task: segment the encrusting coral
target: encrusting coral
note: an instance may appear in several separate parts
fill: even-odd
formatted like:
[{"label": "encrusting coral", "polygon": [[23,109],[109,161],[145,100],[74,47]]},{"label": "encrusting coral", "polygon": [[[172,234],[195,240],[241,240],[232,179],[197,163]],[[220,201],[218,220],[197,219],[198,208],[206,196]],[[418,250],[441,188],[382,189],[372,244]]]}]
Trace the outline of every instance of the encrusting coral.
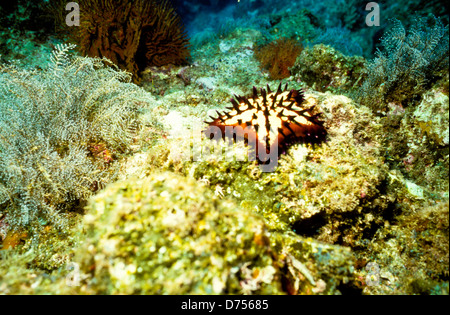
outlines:
[{"label": "encrusting coral", "polygon": [[[388,225],[378,231],[375,237],[366,251],[358,253],[358,260],[364,265],[369,261],[377,261],[379,272],[376,279],[379,285],[363,285],[363,294],[399,294],[448,295],[449,291],[448,279],[449,275],[449,206],[448,201],[421,205],[412,213],[406,213],[398,217],[398,221],[393,225]],[[356,272],[364,274],[361,270]],[[362,283],[366,282],[363,277]]]},{"label": "encrusting coral", "polygon": [[[122,68],[132,73],[135,83],[140,81],[140,72],[148,66],[161,66],[170,64],[177,65],[185,64],[190,55],[189,48],[189,42],[180,19],[168,0],[154,0],[150,1],[140,0],[133,1],[123,0],[81,0],[77,2],[81,8],[80,25],[67,30],[83,54],[92,57],[106,57]],[[60,1],[50,7],[52,11],[61,12],[61,6],[66,6],[66,1]],[[61,25],[65,25],[65,21],[56,21]],[[64,18],[60,15],[56,15],[60,19]]]},{"label": "encrusting coral", "polygon": [[204,183],[169,172],[156,171],[149,174],[143,179],[131,178],[110,185],[89,202],[83,224],[77,219],[72,220],[69,238],[51,228],[45,229],[41,235],[41,243],[31,251],[33,246],[30,242],[14,251],[0,251],[0,293],[5,294],[25,293],[30,294],[186,294],[333,294],[338,293],[342,285],[352,280],[354,259],[349,248],[322,243],[310,238],[304,238],[292,233],[267,233],[263,218],[251,211],[244,210],[234,202],[213,194]]},{"label": "encrusting coral", "polygon": [[393,103],[388,103],[389,109],[385,117],[381,119],[387,132],[385,138],[385,154],[388,161],[397,168],[408,178],[413,179],[415,183],[427,188],[427,194],[438,196],[448,196],[448,174],[449,160],[448,156],[449,134],[449,98],[438,89],[434,88],[423,94],[421,102],[416,107],[406,107]]}]

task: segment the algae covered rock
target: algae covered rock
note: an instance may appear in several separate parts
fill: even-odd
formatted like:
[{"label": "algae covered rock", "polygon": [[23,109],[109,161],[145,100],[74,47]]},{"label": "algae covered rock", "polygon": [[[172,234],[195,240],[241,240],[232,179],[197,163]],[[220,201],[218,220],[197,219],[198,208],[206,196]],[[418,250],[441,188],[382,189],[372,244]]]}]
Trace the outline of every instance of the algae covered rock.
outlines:
[{"label": "algae covered rock", "polygon": [[386,149],[385,154],[390,163],[395,165],[408,178],[428,190],[427,197],[436,198],[448,198],[448,177],[449,161],[448,156],[449,150],[448,146],[449,140],[449,97],[437,89],[431,89],[423,95],[421,102],[415,107],[405,107],[395,103],[389,103],[390,109],[382,120],[383,125],[387,132],[384,141]]},{"label": "algae covered rock", "polygon": [[431,90],[424,94],[421,102],[415,110],[413,114],[417,121],[416,124],[426,133],[428,137],[435,141],[437,145],[442,146],[449,145],[449,96],[439,91],[435,90]]},{"label": "algae covered rock", "polygon": [[449,97],[437,90],[433,89],[424,94],[421,102],[410,116],[403,120],[400,132],[403,132],[407,137],[407,150],[402,157],[404,171],[410,176],[419,184],[432,189],[448,198],[448,193],[449,147]]},{"label": "algae covered rock", "polygon": [[277,253],[279,253],[278,259],[283,271],[283,288],[290,294],[322,294],[326,295],[333,294],[341,294],[352,287],[355,281],[354,274],[354,270],[355,258],[350,248],[336,245],[327,244],[308,237],[307,238],[296,235],[292,230],[284,233],[272,233],[271,238],[272,246]]},{"label": "algae covered rock", "polygon": [[366,63],[365,58],[358,56],[347,56],[330,46],[319,44],[312,47],[308,47],[301,52],[294,65],[290,70],[295,79],[305,82],[309,86],[318,91],[323,92],[328,90],[333,91],[347,91],[359,86],[363,80],[364,76],[364,70]]},{"label": "algae covered rock", "polygon": [[[448,282],[449,268],[449,200],[429,205],[423,205],[415,212],[399,216],[397,224],[380,229],[366,252],[358,254],[360,260],[376,262],[378,266],[376,276],[377,285],[365,286],[363,294],[449,294]],[[360,273],[364,276],[368,271]]]},{"label": "algae covered rock", "polygon": [[192,180],[166,172],[153,174],[144,179],[119,182],[111,186],[91,200],[86,218],[87,238],[76,258],[80,263],[83,281],[81,291],[88,293],[113,294],[225,294],[237,293],[270,294],[281,293],[279,286],[275,280],[279,277],[277,268],[273,261],[263,221],[259,216],[242,210],[231,202],[218,200],[201,185]]}]

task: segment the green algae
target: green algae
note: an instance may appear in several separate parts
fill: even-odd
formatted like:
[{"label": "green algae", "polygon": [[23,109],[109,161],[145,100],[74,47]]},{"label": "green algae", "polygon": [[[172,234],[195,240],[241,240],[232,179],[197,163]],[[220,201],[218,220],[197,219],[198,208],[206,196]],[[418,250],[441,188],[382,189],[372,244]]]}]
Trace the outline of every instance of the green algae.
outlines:
[{"label": "green algae", "polygon": [[278,259],[285,270],[284,277],[285,288],[289,294],[341,294],[340,290],[355,281],[354,276],[354,269],[355,257],[349,248],[333,245],[318,241],[312,238],[307,238],[299,236],[291,231],[281,233],[271,233],[271,242],[273,247],[279,255]]},{"label": "green algae", "polygon": [[413,113],[413,115],[416,121],[416,125],[438,146],[444,146],[449,144],[449,100],[448,95],[436,90],[431,90],[424,94],[422,100]]},{"label": "green algae", "polygon": [[67,284],[67,280],[70,273],[68,267],[72,262],[75,248],[77,248],[83,238],[82,223],[82,215],[75,213],[69,213],[64,215],[67,222],[67,229],[63,233],[50,225],[40,228],[39,232],[25,239],[24,244],[17,245],[15,248],[0,250],[0,294],[5,294],[9,295],[16,294],[68,294],[70,288]]},{"label": "green algae", "polygon": [[353,276],[353,256],[349,249],[319,242],[310,238],[303,238],[291,232],[269,233],[262,217],[237,205],[229,199],[216,196],[202,183],[169,172],[148,174],[144,179],[131,179],[111,185],[102,193],[91,199],[85,219],[87,232],[86,239],[73,259],[80,264],[83,280],[75,292],[86,294],[230,294],[280,294],[285,293],[308,294],[339,294],[338,286],[351,281]]},{"label": "green algae", "polygon": [[81,290],[87,293],[127,294],[203,294],[235,293],[272,294],[281,293],[279,286],[275,280],[280,276],[271,254],[263,220],[256,215],[242,210],[230,201],[220,201],[204,188],[191,180],[167,172],[153,174],[141,180],[130,180],[114,184],[91,200],[86,218],[87,238],[75,259],[80,261],[81,269],[86,275],[86,285],[82,284]]},{"label": "green algae", "polygon": [[394,165],[407,177],[430,192],[427,196],[434,195],[433,199],[448,198],[448,127],[448,113],[449,103],[448,96],[436,89],[432,89],[424,94],[422,100],[416,108],[405,108],[392,104],[391,109],[381,121],[387,132],[383,142],[385,147],[385,154],[390,163]]}]

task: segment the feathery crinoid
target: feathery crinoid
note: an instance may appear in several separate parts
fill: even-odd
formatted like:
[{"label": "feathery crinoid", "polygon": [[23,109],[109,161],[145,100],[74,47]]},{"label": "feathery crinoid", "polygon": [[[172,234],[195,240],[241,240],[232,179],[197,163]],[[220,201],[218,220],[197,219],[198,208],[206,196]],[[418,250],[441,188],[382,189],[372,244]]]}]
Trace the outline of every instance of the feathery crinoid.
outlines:
[{"label": "feathery crinoid", "polygon": [[327,134],[324,124],[320,119],[321,113],[314,113],[314,107],[305,108],[303,103],[304,97],[302,90],[288,90],[287,83],[283,90],[280,83],[276,91],[271,91],[269,85],[266,90],[262,88],[259,95],[257,89],[253,86],[253,95],[249,97],[235,96],[236,99],[231,99],[232,107],[223,113],[217,112],[218,117],[213,119],[205,131],[206,135],[213,139],[226,138],[235,140],[242,139],[250,146],[255,157],[261,164],[268,164],[268,154],[271,162],[281,153],[285,152],[289,146],[295,143],[319,143],[323,141]]},{"label": "feathery crinoid", "polygon": [[435,83],[447,75],[449,66],[449,26],[444,24],[442,20],[433,16],[420,17],[416,16],[410,28],[406,29],[399,20],[394,19],[392,27],[386,32],[381,41],[382,50],[378,50],[375,58],[367,64],[367,78],[361,87],[358,97],[360,102],[378,112],[382,113],[386,111],[389,103],[399,104],[404,107],[411,106],[417,106],[420,102],[424,93]]},{"label": "feathery crinoid", "polygon": [[131,151],[131,146],[134,142],[133,138],[139,128],[138,109],[151,100],[150,95],[134,84],[130,84],[131,77],[130,73],[105,65],[104,60],[97,58],[81,57],[73,58],[68,52],[74,45],[57,45],[47,70],[23,69],[13,64],[0,64],[0,213],[5,214],[10,230],[26,229],[34,234],[47,225],[51,225],[61,232],[66,231],[70,220],[68,213],[82,211],[83,205],[90,196],[116,177],[120,158]]}]

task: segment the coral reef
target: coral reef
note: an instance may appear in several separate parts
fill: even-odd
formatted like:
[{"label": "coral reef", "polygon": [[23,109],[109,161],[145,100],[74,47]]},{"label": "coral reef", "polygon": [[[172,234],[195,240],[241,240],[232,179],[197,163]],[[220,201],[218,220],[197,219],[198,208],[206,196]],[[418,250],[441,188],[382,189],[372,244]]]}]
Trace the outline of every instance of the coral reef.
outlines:
[{"label": "coral reef", "polygon": [[4,295],[25,294],[37,294],[41,295],[52,294],[66,294],[70,293],[70,274],[71,270],[69,268],[72,264],[72,258],[74,254],[74,249],[78,247],[83,238],[82,215],[75,213],[71,213],[67,215],[66,231],[63,233],[52,227],[48,226],[41,230],[36,239],[27,238],[24,245],[20,245],[12,249],[4,250],[0,250],[0,294]]},{"label": "coral reef", "polygon": [[[54,292],[54,281],[43,273],[39,273],[34,266],[33,261],[34,256],[32,250],[25,253],[20,253],[13,251],[0,250],[0,294],[5,295],[30,294],[47,294],[50,292]],[[19,285],[20,282],[23,285]]]},{"label": "coral reef", "polygon": [[434,198],[448,197],[448,171],[449,165],[448,152],[449,116],[448,112],[449,106],[448,96],[444,94],[438,89],[432,89],[422,95],[422,101],[415,107],[404,108],[390,102],[388,113],[381,120],[385,129],[389,131],[384,139],[385,149],[385,155],[388,162],[401,171],[408,178],[413,179],[418,184],[427,188],[427,195]]},{"label": "coral reef", "polygon": [[262,68],[268,70],[271,78],[275,80],[287,78],[291,75],[289,69],[289,68],[293,66],[297,57],[302,50],[303,46],[293,39],[281,38],[277,40],[257,49],[255,55],[255,56],[260,62]]},{"label": "coral reef", "polygon": [[44,68],[48,62],[47,57],[52,50],[52,48],[45,44],[48,40],[49,34],[53,30],[52,23],[44,18],[44,5],[42,1],[16,0],[18,1],[2,2],[0,5],[0,63],[11,62],[17,63],[23,68],[30,68],[38,66]]},{"label": "coral reef", "polygon": [[[28,32],[32,32],[40,39],[44,38],[52,28],[52,22],[45,19],[45,1],[15,0],[17,1],[3,2],[0,5],[0,32],[7,31],[8,29],[13,32],[23,33]],[[6,44],[4,48],[10,48]]]},{"label": "coral reef", "polygon": [[[387,167],[381,154],[380,142],[382,133],[380,119],[373,116],[369,109],[364,107],[358,108],[349,98],[327,94],[305,94],[305,107],[315,106],[324,113],[325,127],[328,132],[329,140],[321,146],[295,145],[290,147],[278,162],[278,166],[273,173],[262,173],[258,165],[247,161],[240,154],[245,155],[238,146],[225,152],[236,158],[231,160],[225,155],[221,160],[213,159],[207,154],[200,156],[195,162],[180,160],[172,150],[189,147],[192,140],[188,137],[177,140],[177,144],[172,145],[156,150],[151,160],[154,167],[171,169],[207,182],[212,189],[220,188],[224,195],[232,198],[244,208],[261,214],[266,219],[266,223],[270,231],[283,231],[295,229],[299,235],[311,237],[332,243],[351,244],[356,239],[363,238],[365,230],[368,234],[379,225],[383,223],[382,214],[395,199],[393,192],[380,194],[387,176]],[[181,120],[176,125],[184,125]],[[205,147],[209,140],[205,140]]]},{"label": "coral reef", "polygon": [[[449,181],[448,50],[447,8],[414,0],[381,2],[381,27],[368,27],[364,22],[366,3],[360,0],[334,1],[173,1],[192,17],[181,17],[196,38],[190,65],[154,65],[147,68],[144,42],[152,36],[139,27],[139,48],[129,57],[136,63],[129,68],[120,55],[126,49],[131,22],[143,26],[130,15],[105,31],[122,68],[142,74],[141,88],[130,82],[133,73],[126,73],[105,58],[72,57],[71,46],[57,46],[50,62],[38,54],[49,50],[58,40],[41,36],[40,25],[30,25],[44,18],[27,12],[25,8],[39,9],[42,3],[20,0],[18,5],[0,5],[0,48],[4,62],[0,66],[0,294],[448,294],[449,290]],[[303,96],[301,106],[322,113],[321,121],[328,134],[320,145],[300,143],[286,145],[273,172],[264,172],[257,161],[248,161],[249,145],[201,138],[208,117],[226,110],[222,122],[232,122],[253,99],[238,97],[230,109],[230,95],[252,95],[251,87],[279,86],[257,59],[258,47],[286,39],[301,41],[304,46],[284,84]],[[151,6],[165,8],[166,1],[132,1],[135,7],[119,6],[125,16]],[[370,58],[385,27],[392,26],[382,39],[378,57],[367,63],[358,53]],[[410,19],[410,12],[417,9],[426,17]],[[102,12],[99,16],[115,18],[115,14]],[[97,0],[97,4],[112,4],[111,0]],[[393,15],[400,21],[388,22]]]},{"label": "coral reef", "polygon": [[[413,214],[407,214],[400,216],[396,225],[389,225],[378,231],[375,239],[364,253],[359,253],[359,259],[363,265],[370,261],[376,261],[379,267],[376,276],[377,285],[363,286],[365,294],[438,294],[449,295],[448,279],[445,283],[441,282],[449,277],[449,245],[448,240],[449,208],[448,201],[425,206]],[[367,272],[362,268],[358,272],[363,280]]]},{"label": "coral reef", "polygon": [[[255,41],[262,40],[262,35],[260,31],[252,29],[237,29],[224,38],[209,42],[196,50],[194,63],[183,71],[182,78],[177,75],[179,68],[163,74],[150,71],[151,77],[147,77],[142,86],[152,92],[156,90],[160,91],[159,95],[163,94],[171,99],[176,96],[175,104],[202,104],[205,112],[229,101],[230,95],[237,94],[243,95],[248,93],[247,89],[252,86],[264,86],[269,82],[265,79],[269,76],[268,72],[261,75],[260,65],[254,56]],[[184,86],[181,90],[176,89],[176,86]],[[192,97],[196,99],[191,101]]]},{"label": "coral reef", "polygon": [[[410,13],[416,12],[425,16],[432,15],[442,17],[444,23],[449,23],[449,8],[438,1],[425,2],[414,0],[405,0],[400,6],[397,0],[387,0],[379,5],[383,13],[380,17],[380,27],[367,27],[365,20],[368,12],[365,8],[368,2],[360,0],[340,1],[328,1],[300,0],[295,1],[287,0],[276,0],[278,1],[263,2],[267,5],[262,5],[262,1],[241,1],[235,7],[233,15],[248,23],[253,23],[254,28],[264,28],[256,23],[260,20],[269,18],[269,22],[265,25],[276,26],[270,31],[274,33],[286,31],[290,34],[297,32],[304,36],[306,32],[312,35],[307,39],[314,41],[317,35],[323,37],[317,43],[331,44],[337,40],[323,35],[331,30],[330,34],[340,28],[351,30],[345,44],[355,48],[361,46],[363,56],[370,59],[376,51],[380,36],[391,23],[391,19],[399,19],[406,28],[416,24]],[[300,25],[301,18],[296,14],[301,11],[306,11],[313,27],[304,29]],[[280,18],[289,21],[285,30],[277,25]],[[338,46],[342,46],[343,42],[337,42]]]},{"label": "coral reef", "polygon": [[[189,56],[189,43],[180,19],[168,0],[147,1],[141,0],[136,1],[118,0],[82,0],[77,2],[82,7],[90,9],[84,11],[80,18],[80,26],[67,30],[83,54],[92,57],[106,57],[122,68],[132,73],[135,82],[139,82],[141,72],[148,66],[161,66],[171,64],[178,65],[187,63]],[[66,5],[65,1],[57,1],[50,9],[55,12],[62,12],[61,8]],[[60,20],[58,24],[65,25],[62,19],[66,17],[57,14]]]},{"label": "coral reef", "polygon": [[416,121],[416,125],[434,142],[439,146],[449,146],[449,96],[437,90],[433,89],[423,94],[422,100],[412,114]]},{"label": "coral reef", "polygon": [[303,238],[292,232],[284,233],[267,233],[262,217],[242,209],[232,201],[213,195],[204,184],[170,172],[152,172],[143,179],[131,178],[111,185],[91,200],[82,225],[78,216],[72,218],[69,238],[50,228],[42,232],[39,247],[32,246],[31,242],[13,251],[0,251],[0,294],[81,294],[126,293],[218,294],[222,293],[319,294],[337,294],[353,281],[353,255],[348,248],[322,243],[310,238]]},{"label": "coral reef", "polygon": [[348,290],[352,289],[352,283],[356,280],[354,270],[355,258],[352,252],[349,248],[320,242],[310,237],[300,237],[291,231],[281,233],[271,233],[271,245],[278,254],[279,252],[278,261],[281,267],[283,278],[282,278],[284,290],[289,294],[341,294]]}]

